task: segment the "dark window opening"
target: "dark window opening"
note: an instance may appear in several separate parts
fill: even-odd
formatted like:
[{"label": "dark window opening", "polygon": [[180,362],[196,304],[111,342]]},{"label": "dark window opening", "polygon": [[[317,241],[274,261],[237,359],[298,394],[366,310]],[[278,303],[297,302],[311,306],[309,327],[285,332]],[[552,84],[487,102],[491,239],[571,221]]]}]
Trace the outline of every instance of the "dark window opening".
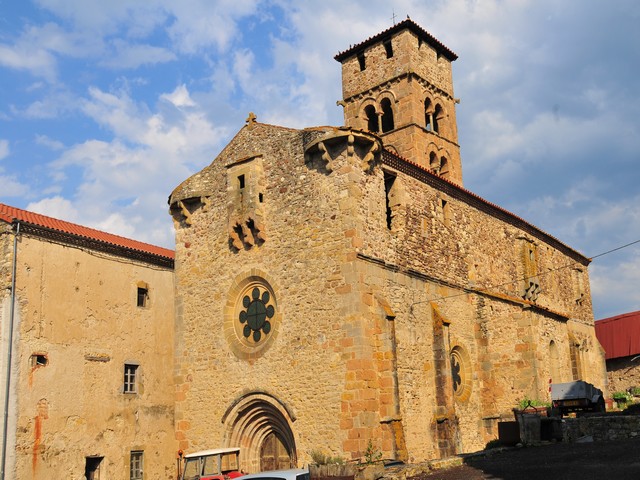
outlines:
[{"label": "dark window opening", "polygon": [[238,180],[239,189],[244,189],[245,187],[245,176],[243,175],[245,174],[237,176]]},{"label": "dark window opening", "polygon": [[424,103],[425,113],[425,126],[426,130],[431,131],[432,131],[432,117],[431,106],[431,102],[429,99],[425,99]]},{"label": "dark window opening", "polygon": [[437,175],[439,174],[440,166],[438,161],[437,156],[434,152],[431,152],[429,158],[429,164],[431,171]]},{"label": "dark window opening", "polygon": [[104,457],[86,457],[85,470],[85,475],[84,475],[87,480],[100,480],[100,464]]},{"label": "dark window opening", "polygon": [[440,162],[440,170],[439,175],[443,178],[448,179],[449,177],[449,166],[448,161],[445,157],[441,157]]},{"label": "dark window opening", "polygon": [[375,107],[372,105],[368,105],[365,109],[365,114],[367,118],[367,127],[368,131],[373,132],[379,132],[378,123],[378,116]]},{"label": "dark window opening", "polygon": [[124,369],[124,374],[123,393],[137,393],[137,375],[138,365],[130,364],[125,364]]},{"label": "dark window opening", "polygon": [[440,130],[440,124],[443,117],[444,116],[442,107],[438,104],[437,104],[435,108],[435,110],[433,114],[433,131],[439,134]]},{"label": "dark window opening", "polygon": [[423,42],[421,37],[418,37],[418,48],[420,49],[422,45]]},{"label": "dark window opening", "polygon": [[357,53],[357,58],[359,63],[360,71],[364,71],[366,67],[364,51]]},{"label": "dark window opening", "polygon": [[383,43],[385,50],[387,59],[393,57],[393,52],[391,40],[388,40]]},{"label": "dark window opening", "polygon": [[138,287],[137,292],[137,306],[140,307],[144,307],[147,305],[148,295],[148,289],[143,287]]},{"label": "dark window opening", "polygon": [[258,197],[259,199],[259,203],[263,203],[263,193],[259,193]]},{"label": "dark window opening", "polygon": [[34,354],[30,356],[32,368],[33,367],[42,366],[46,366],[48,363],[48,359],[46,355],[44,354]]},{"label": "dark window opening", "polygon": [[384,174],[385,199],[386,213],[386,219],[387,227],[390,231],[392,228],[392,222],[393,214],[391,206],[390,196],[394,183],[396,179],[396,176],[390,173],[385,171]]},{"label": "dark window opening", "polygon": [[394,128],[393,110],[392,109],[391,102],[387,97],[381,101],[381,107],[383,112],[382,119],[382,132],[387,132],[393,130]]}]

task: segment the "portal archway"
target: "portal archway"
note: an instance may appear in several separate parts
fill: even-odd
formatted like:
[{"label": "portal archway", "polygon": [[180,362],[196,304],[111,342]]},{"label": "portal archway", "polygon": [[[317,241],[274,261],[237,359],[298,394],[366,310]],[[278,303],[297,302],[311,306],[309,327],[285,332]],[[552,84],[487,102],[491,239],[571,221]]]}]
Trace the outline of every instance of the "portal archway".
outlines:
[{"label": "portal archway", "polygon": [[294,415],[286,405],[273,396],[265,392],[252,392],[239,397],[223,416],[223,422],[225,426],[225,444],[231,446],[237,446],[241,447],[240,461],[242,469],[251,473],[260,471],[293,468],[297,466],[297,455],[294,435],[291,426],[295,419]]}]

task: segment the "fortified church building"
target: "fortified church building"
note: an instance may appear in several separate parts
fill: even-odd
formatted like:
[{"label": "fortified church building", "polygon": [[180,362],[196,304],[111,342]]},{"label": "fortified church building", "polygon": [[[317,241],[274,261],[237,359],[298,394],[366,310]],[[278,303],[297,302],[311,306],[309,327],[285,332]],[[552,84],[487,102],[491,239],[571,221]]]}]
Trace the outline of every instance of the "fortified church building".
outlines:
[{"label": "fortified church building", "polygon": [[480,449],[497,435],[497,423],[524,397],[547,400],[549,383],[582,379],[605,388],[604,354],[595,336],[586,257],[522,219],[464,189],[456,123],[451,64],[457,55],[409,19],[335,56],[342,66],[344,127],[313,127],[300,130],[258,123],[253,115],[211,164],[179,185],[168,199],[176,230],[176,429],[180,447],[187,452],[219,446],[241,446],[244,470],[253,471],[307,463],[313,449],[348,459],[361,458],[369,445],[384,457],[416,462]]}]

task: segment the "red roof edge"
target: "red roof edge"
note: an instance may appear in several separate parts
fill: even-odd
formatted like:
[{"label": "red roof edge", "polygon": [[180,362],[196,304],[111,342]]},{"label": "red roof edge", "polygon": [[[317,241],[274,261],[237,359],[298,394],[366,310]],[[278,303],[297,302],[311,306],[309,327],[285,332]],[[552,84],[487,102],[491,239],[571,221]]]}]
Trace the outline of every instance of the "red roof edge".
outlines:
[{"label": "red roof edge", "polygon": [[128,250],[166,259],[174,260],[176,253],[172,250],[112,234],[55,218],[21,209],[0,203],[0,220],[10,224],[15,220],[51,231],[65,234],[74,237],[82,239],[86,239],[121,248]]}]

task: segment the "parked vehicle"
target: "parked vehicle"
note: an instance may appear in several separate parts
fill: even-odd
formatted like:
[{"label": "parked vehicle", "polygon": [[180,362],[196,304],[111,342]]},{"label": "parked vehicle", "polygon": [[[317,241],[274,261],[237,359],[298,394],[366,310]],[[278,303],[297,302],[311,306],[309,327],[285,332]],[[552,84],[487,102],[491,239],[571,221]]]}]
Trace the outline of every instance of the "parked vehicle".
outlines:
[{"label": "parked vehicle", "polygon": [[239,466],[239,456],[240,448],[223,448],[201,451],[192,453],[182,456],[181,451],[179,455],[184,464],[179,477],[180,480],[230,480],[244,475]]},{"label": "parked vehicle", "polygon": [[596,412],[605,412],[605,402],[602,391],[591,384],[580,380],[572,382],[551,384],[551,391],[552,407],[562,415],[571,412],[585,411]]},{"label": "parked vehicle", "polygon": [[289,469],[285,470],[264,471],[259,473],[246,475],[242,477],[242,480],[310,480],[310,474],[308,470],[304,469]]}]

